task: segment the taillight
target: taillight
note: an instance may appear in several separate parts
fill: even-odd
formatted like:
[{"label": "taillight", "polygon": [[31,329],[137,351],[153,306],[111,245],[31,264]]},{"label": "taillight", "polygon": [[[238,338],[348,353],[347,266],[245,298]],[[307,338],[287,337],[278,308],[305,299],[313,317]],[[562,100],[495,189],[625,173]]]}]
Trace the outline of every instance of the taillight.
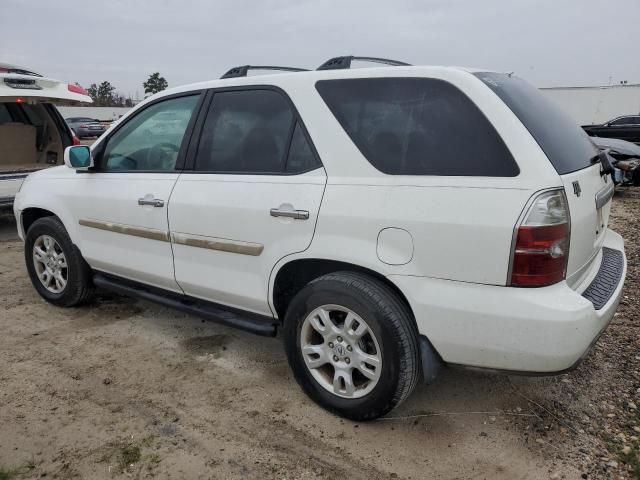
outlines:
[{"label": "taillight", "polygon": [[75,145],[81,145],[81,143],[79,139],[76,135],[72,135],[72,144]]},{"label": "taillight", "polygon": [[81,124],[80,126],[79,124],[79,128],[89,128],[89,126],[85,124]]},{"label": "taillight", "polygon": [[67,86],[69,91],[71,92],[80,94],[84,95],[88,95],[88,91],[82,87],[78,85],[74,84],[68,84]]},{"label": "taillight", "polygon": [[536,196],[515,230],[510,273],[510,286],[525,287],[538,287],[550,285],[565,280],[569,253],[570,231],[570,219],[568,205],[563,188],[544,192]]}]

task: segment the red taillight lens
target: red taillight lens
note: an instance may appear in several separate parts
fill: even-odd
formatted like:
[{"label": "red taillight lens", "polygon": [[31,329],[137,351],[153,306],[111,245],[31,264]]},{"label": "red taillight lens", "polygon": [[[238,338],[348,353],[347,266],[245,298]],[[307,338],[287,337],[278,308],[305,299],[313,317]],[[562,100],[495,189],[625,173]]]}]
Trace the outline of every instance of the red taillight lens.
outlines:
[{"label": "red taillight lens", "polygon": [[82,87],[78,85],[72,84],[68,84],[68,90],[71,92],[80,94],[84,95],[88,95],[88,91]]},{"label": "red taillight lens", "polygon": [[76,135],[72,135],[72,141],[73,145],[81,145],[81,143],[79,139]]},{"label": "red taillight lens", "polygon": [[562,225],[540,226],[519,226],[513,259],[511,282],[513,286],[544,286],[556,283],[565,279],[568,254],[569,236],[569,228],[567,224]]},{"label": "red taillight lens", "polygon": [[512,256],[510,285],[521,287],[538,287],[550,285],[561,281],[565,278],[569,253],[570,232],[569,213],[565,196],[563,190],[553,190],[541,194],[535,198],[522,223],[517,227]]}]

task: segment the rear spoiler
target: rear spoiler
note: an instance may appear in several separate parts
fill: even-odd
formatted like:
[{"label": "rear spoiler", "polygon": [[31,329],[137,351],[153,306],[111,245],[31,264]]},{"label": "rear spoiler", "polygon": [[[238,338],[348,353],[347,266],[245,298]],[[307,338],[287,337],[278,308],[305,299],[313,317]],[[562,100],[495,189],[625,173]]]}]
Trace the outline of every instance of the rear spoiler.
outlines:
[{"label": "rear spoiler", "polygon": [[37,76],[12,73],[0,73],[0,100],[20,101],[18,99],[31,100],[44,100],[53,103],[67,103],[72,102],[89,103],[93,102],[87,91],[78,85],[74,84],[69,84],[55,79]]}]

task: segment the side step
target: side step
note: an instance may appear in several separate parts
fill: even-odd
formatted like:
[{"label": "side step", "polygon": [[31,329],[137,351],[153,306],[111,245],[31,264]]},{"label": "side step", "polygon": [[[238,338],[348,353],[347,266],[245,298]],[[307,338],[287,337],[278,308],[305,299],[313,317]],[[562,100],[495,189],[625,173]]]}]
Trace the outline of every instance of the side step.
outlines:
[{"label": "side step", "polygon": [[275,336],[277,332],[277,324],[275,319],[271,317],[244,311],[164,290],[102,273],[95,273],[93,280],[95,286],[121,294],[146,300],[188,313],[219,323],[262,336]]}]

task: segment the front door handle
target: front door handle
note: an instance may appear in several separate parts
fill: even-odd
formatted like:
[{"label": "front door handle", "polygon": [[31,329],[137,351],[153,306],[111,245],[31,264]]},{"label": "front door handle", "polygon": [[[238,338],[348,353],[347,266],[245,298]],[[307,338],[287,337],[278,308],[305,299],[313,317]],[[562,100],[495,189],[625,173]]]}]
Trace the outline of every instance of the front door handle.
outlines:
[{"label": "front door handle", "polygon": [[138,205],[144,206],[149,205],[155,207],[160,208],[164,206],[164,200],[146,196],[138,199]]},{"label": "front door handle", "polygon": [[287,210],[276,208],[272,208],[270,211],[270,215],[273,217],[282,217],[291,218],[299,220],[305,220],[309,219],[309,212],[305,210]]}]

